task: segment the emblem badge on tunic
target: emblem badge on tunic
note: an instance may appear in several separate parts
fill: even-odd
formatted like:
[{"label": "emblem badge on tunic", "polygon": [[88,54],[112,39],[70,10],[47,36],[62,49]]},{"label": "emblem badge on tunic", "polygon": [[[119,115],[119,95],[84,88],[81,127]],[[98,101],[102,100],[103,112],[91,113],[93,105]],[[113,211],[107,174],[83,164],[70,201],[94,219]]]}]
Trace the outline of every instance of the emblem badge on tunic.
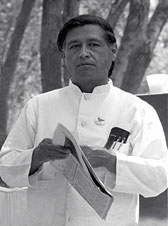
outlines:
[{"label": "emblem badge on tunic", "polygon": [[97,117],[94,121],[96,125],[97,125],[101,126],[105,124],[105,119],[101,117]]}]

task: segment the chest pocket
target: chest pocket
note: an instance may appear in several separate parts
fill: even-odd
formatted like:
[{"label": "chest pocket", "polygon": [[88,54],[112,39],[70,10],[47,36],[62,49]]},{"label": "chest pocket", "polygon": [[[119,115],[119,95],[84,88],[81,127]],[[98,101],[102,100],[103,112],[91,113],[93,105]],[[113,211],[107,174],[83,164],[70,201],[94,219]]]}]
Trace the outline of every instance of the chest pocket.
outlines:
[{"label": "chest pocket", "polygon": [[133,150],[131,143],[129,142],[122,144],[118,142],[119,143],[116,143],[115,147],[108,150],[111,152],[119,152],[129,156],[132,154],[132,150]]}]

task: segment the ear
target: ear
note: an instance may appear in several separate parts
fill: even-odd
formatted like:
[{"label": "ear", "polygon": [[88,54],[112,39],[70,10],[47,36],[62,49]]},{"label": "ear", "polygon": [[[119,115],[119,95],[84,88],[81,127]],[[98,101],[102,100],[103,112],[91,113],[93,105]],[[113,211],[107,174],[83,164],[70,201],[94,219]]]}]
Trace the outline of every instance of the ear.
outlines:
[{"label": "ear", "polygon": [[114,44],[110,46],[112,53],[112,61],[115,61],[117,53],[117,44],[115,42]]},{"label": "ear", "polygon": [[62,56],[63,60],[65,60],[65,53],[63,49]]},{"label": "ear", "polygon": [[62,55],[62,59],[65,67],[67,65],[67,61],[65,52],[63,50]]},{"label": "ear", "polygon": [[66,64],[66,56],[64,50],[62,52],[62,59],[64,63],[65,66]]}]

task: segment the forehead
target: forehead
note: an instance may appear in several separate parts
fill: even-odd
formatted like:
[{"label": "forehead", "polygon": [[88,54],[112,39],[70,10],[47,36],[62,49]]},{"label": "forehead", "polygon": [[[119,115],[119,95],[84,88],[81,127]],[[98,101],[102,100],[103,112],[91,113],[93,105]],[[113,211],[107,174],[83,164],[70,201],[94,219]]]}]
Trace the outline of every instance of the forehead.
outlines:
[{"label": "forehead", "polygon": [[76,40],[82,41],[83,40],[95,39],[100,40],[104,40],[103,33],[104,35],[104,32],[102,28],[98,25],[83,25],[85,26],[76,27],[71,30],[67,33],[66,40],[64,41],[69,42]]}]

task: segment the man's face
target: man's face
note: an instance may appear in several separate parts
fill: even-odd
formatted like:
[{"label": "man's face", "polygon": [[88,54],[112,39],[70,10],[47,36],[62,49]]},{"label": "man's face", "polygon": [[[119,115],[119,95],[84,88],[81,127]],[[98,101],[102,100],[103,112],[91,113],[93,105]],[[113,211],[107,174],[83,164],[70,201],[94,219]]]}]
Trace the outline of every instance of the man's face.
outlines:
[{"label": "man's face", "polygon": [[115,60],[115,55],[112,50],[112,47],[108,46],[103,36],[104,32],[98,25],[83,25],[85,26],[75,28],[68,32],[64,45],[64,53],[65,63],[67,67],[69,75],[70,75],[73,83],[79,86],[83,92],[91,92],[95,86],[107,84],[108,80],[108,72],[110,68],[112,61]]}]

